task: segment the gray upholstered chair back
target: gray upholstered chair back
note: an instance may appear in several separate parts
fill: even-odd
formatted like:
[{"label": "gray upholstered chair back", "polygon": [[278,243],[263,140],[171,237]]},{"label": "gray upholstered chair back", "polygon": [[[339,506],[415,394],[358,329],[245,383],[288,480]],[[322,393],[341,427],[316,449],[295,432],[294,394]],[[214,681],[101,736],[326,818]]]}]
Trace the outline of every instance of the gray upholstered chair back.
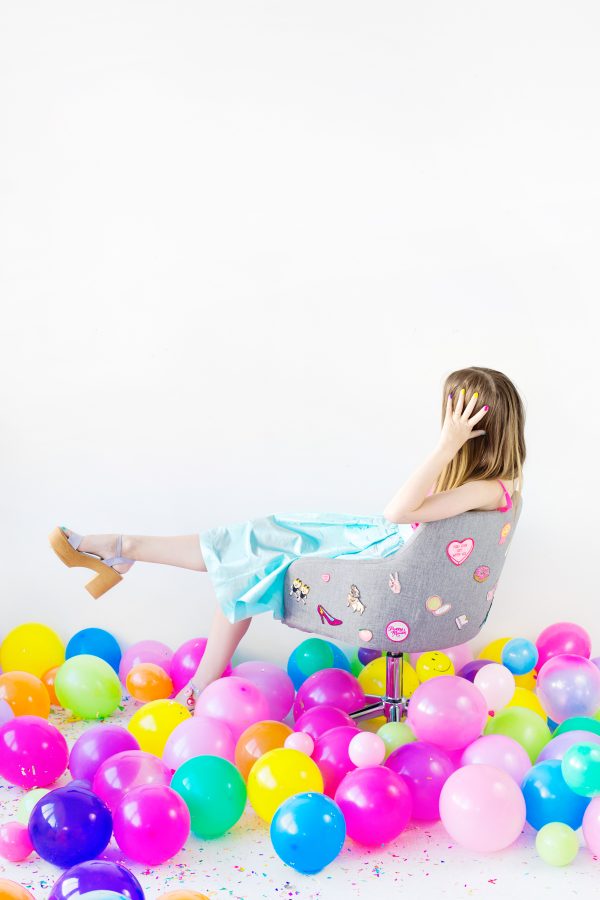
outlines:
[{"label": "gray upholstered chair back", "polygon": [[293,561],[286,571],[283,620],[288,626],[349,644],[396,652],[417,652],[442,649],[464,643],[477,635],[488,617],[498,582],[522,508],[521,495],[514,492],[512,509],[505,513],[498,511],[470,511],[457,516],[421,525],[396,554],[385,558],[331,558],[310,554]]}]

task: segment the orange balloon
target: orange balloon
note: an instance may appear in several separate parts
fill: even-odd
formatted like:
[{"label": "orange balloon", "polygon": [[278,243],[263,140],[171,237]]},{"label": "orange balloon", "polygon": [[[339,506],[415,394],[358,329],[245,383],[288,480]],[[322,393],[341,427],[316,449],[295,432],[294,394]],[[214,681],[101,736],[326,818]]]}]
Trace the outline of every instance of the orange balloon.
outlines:
[{"label": "orange balloon", "polygon": [[50,699],[46,688],[41,679],[27,672],[13,671],[0,675],[0,698],[6,701],[11,707],[15,716],[34,715],[44,718],[48,718],[50,710]]},{"label": "orange balloon", "polygon": [[210,900],[206,895],[194,891],[184,890],[174,890],[161,895],[157,900]]},{"label": "orange balloon", "polygon": [[273,720],[265,720],[250,725],[240,736],[237,742],[235,752],[235,764],[246,781],[250,771],[256,760],[272,749],[282,748],[287,737],[292,733],[292,729],[283,723]]},{"label": "orange balloon", "polygon": [[60,707],[61,705],[56,695],[54,686],[55,682],[56,673],[59,667],[57,666],[49,670],[42,675],[42,681],[46,687],[50,700],[50,705]]},{"label": "orange balloon", "polygon": [[140,663],[132,668],[129,672],[126,679],[126,686],[131,696],[140,701],[145,702],[169,698],[173,692],[173,682],[165,670],[161,667],[153,663]]},{"label": "orange balloon", "polygon": [[0,900],[33,900],[32,894],[22,886],[10,880],[0,878]]}]

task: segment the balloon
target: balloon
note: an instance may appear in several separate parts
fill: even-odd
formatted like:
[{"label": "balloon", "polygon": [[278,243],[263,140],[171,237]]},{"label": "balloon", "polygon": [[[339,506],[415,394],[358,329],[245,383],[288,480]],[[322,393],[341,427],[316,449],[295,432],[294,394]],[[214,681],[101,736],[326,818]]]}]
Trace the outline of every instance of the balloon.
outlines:
[{"label": "balloon", "polygon": [[[381,650],[368,648],[369,647],[361,647],[357,649],[357,658],[360,664],[359,671],[371,662],[383,655]],[[351,672],[358,675],[358,673]]]},{"label": "balloon", "polygon": [[483,667],[492,663],[492,661],[487,659],[478,659],[469,662],[457,673],[459,676],[468,680],[473,683],[477,672]]},{"label": "balloon", "polygon": [[349,745],[353,738],[362,732],[353,724],[352,726],[341,726],[328,730],[316,742],[312,757],[319,769],[323,779],[323,791],[330,796],[333,797],[343,777],[356,766],[349,757]]},{"label": "balloon", "polygon": [[[469,663],[473,661],[473,652],[469,643],[459,645],[435,651],[448,657],[451,661],[456,674]],[[410,653],[410,660],[413,667],[416,667],[419,658],[429,651],[418,653]]]},{"label": "balloon", "polygon": [[523,638],[515,638],[507,642],[502,649],[501,656],[501,663],[514,675],[523,675],[532,671],[535,667],[538,661],[538,648],[530,641]]},{"label": "balloon", "polygon": [[450,775],[442,788],[439,801],[440,817],[447,832],[458,844],[474,852],[491,852],[504,849],[513,844],[521,832],[525,822],[525,804],[519,787],[508,773],[493,766],[479,764],[462,766]]},{"label": "balloon", "polygon": [[41,679],[47,690],[51,706],[61,706],[56,695],[54,686],[57,672],[59,668],[58,666],[52,668],[43,674]]},{"label": "balloon", "polygon": [[151,640],[144,640],[136,643],[130,647],[126,651],[123,655],[119,667],[119,677],[123,685],[125,685],[127,676],[132,668],[137,665],[143,663],[151,663],[158,666],[170,675],[173,652],[167,645],[159,641]]},{"label": "balloon", "polygon": [[305,640],[293,650],[288,660],[287,667],[288,674],[291,679],[297,691],[309,676],[320,671],[334,666],[334,649],[332,644],[319,638],[310,638]]},{"label": "balloon", "polygon": [[586,809],[583,817],[582,826],[583,835],[586,845],[594,856],[600,856],[600,798],[597,797],[592,799]]},{"label": "balloon", "polygon": [[538,854],[545,862],[555,866],[564,866],[570,864],[575,858],[579,850],[579,841],[574,830],[567,825],[559,822],[552,822],[543,826],[537,834],[535,843]]},{"label": "balloon", "polygon": [[91,655],[99,657],[109,664],[118,675],[122,654],[121,649],[115,637],[106,630],[98,628],[86,628],[76,633],[68,642],[65,655],[67,659],[80,655]]},{"label": "balloon", "polygon": [[6,879],[0,878],[0,900],[34,900],[33,896],[30,892],[20,885],[10,880]]},{"label": "balloon", "polygon": [[441,789],[455,767],[447,753],[436,745],[422,741],[416,741],[400,747],[389,756],[386,766],[404,778],[410,792],[412,801],[412,817],[418,820],[432,821],[439,819],[439,800]]},{"label": "balloon", "polygon": [[304,753],[310,757],[314,751],[315,744],[313,739],[308,733],[300,731],[296,731],[287,736],[284,742],[284,747],[290,749],[294,749]]},{"label": "balloon", "polygon": [[541,717],[544,722],[548,720],[544,709],[537,695],[532,691],[516,685],[512,699],[505,705],[508,707],[517,706],[532,710]]},{"label": "balloon", "polygon": [[489,734],[479,738],[463,750],[460,762],[461,766],[468,765],[481,764],[490,766],[504,771],[512,777],[516,783],[520,786],[525,775],[531,767],[531,761],[527,752],[523,746],[515,740],[502,734]]},{"label": "balloon", "polygon": [[386,752],[386,745],[380,736],[367,732],[363,732],[354,736],[350,741],[348,748],[348,755],[351,762],[357,767],[372,766],[381,764],[384,761]]},{"label": "balloon", "polygon": [[514,676],[505,666],[495,663],[491,663],[481,668],[476,674],[473,683],[481,692],[485,698],[489,710],[494,711],[500,710],[508,704],[514,695],[515,691],[515,683]]},{"label": "balloon", "polygon": [[232,671],[233,675],[243,678],[251,682],[256,686],[266,699],[269,707],[269,718],[281,722],[290,712],[294,699],[295,693],[294,686],[290,677],[283,669],[269,662],[257,661],[248,661],[235,666]]},{"label": "balloon", "polygon": [[172,779],[171,786],[183,799],[189,810],[191,818],[191,831],[200,838],[215,838],[221,836],[235,825],[244,812],[247,797],[246,786],[241,775],[232,763],[222,758],[207,755],[192,758],[179,767]]},{"label": "balloon", "polygon": [[574,744],[566,750],[561,762],[561,769],[564,780],[573,792],[585,797],[592,797],[600,795],[600,745],[591,742],[579,742]]},{"label": "balloon", "polygon": [[165,785],[156,784],[140,786],[129,791],[119,801],[114,812],[114,836],[119,847],[129,858],[146,865],[160,865],[175,856],[183,847],[190,833],[190,814],[188,808],[179,793]]},{"label": "balloon", "polygon": [[332,668],[319,671],[309,676],[299,689],[294,704],[293,711],[294,719],[298,720],[301,715],[309,709],[319,705],[334,706],[348,713],[358,710],[365,705],[365,697],[363,689],[356,678],[344,670]]},{"label": "balloon", "polygon": [[342,649],[332,642],[326,642],[331,646],[333,653],[333,667],[343,669],[351,673],[351,664],[349,659]]},{"label": "balloon", "polygon": [[32,853],[33,849],[27,826],[17,821],[11,821],[0,825],[0,857],[11,862],[20,862],[24,860]]},{"label": "balloon", "polygon": [[181,704],[173,700],[161,699],[146,704],[135,712],[128,723],[128,729],[138,742],[141,749],[160,757],[164,750],[167,741],[170,735],[181,722],[188,720],[191,716],[190,712]]},{"label": "balloon", "polygon": [[277,810],[271,822],[270,835],[275,851],[284,863],[304,874],[317,874],[340,854],[346,835],[346,825],[341,810],[334,801],[320,793],[304,792],[288,798]]},{"label": "balloon", "polygon": [[575,744],[588,743],[600,744],[600,736],[593,733],[580,730],[581,731],[569,731],[555,736],[547,743],[538,756],[536,762],[540,762],[549,759],[557,759],[562,761],[567,750]]},{"label": "balloon", "polygon": [[50,710],[50,700],[48,692],[41,679],[27,672],[14,671],[0,675],[0,699],[6,701],[12,709],[15,716],[30,715],[48,718]]},{"label": "balloon", "polygon": [[40,798],[49,792],[49,788],[39,788],[27,792],[20,800],[16,815],[16,821],[27,827],[29,822],[29,818],[32,810]]},{"label": "balloon", "polygon": [[428,652],[420,654],[416,666],[416,674],[419,681],[423,682],[432,678],[442,676],[455,674],[454,666],[451,659],[444,653],[437,651]]},{"label": "balloon", "polygon": [[560,655],[568,654],[589,659],[591,652],[591,640],[587,631],[575,623],[561,622],[552,625],[543,630],[537,638],[536,645],[539,656],[536,667],[539,672],[544,665],[550,658]]},{"label": "balloon", "polygon": [[114,891],[98,890],[88,892],[84,895],[87,900],[127,900],[124,894],[117,893]]},{"label": "balloon", "polygon": [[[207,638],[200,637],[188,640],[178,648],[172,657],[170,671],[170,676],[173,682],[175,692],[179,692],[195,675],[200,662],[204,654],[207,643]],[[228,663],[222,675],[227,676],[231,674],[231,667]]]},{"label": "balloon", "polygon": [[[386,658],[379,655],[376,659],[366,665],[358,677],[358,681],[366,695],[383,696],[386,694]],[[406,698],[410,698],[420,683],[414,668],[407,662],[403,662],[402,689],[402,695]]]},{"label": "balloon", "polygon": [[335,727],[346,725],[356,727],[354,722],[350,716],[344,711],[332,706],[323,706],[313,706],[300,716],[295,723],[295,731],[303,731],[310,735],[314,742],[327,731]]},{"label": "balloon", "polygon": [[114,670],[108,663],[96,656],[84,654],[72,657],[63,664],[56,673],[55,682],[56,695],[61,705],[83,719],[94,719],[107,717],[113,713],[122,702],[122,694],[120,682]]},{"label": "balloon", "polygon": [[61,665],[65,658],[65,651],[63,643],[55,631],[40,623],[29,623],[18,626],[8,633],[0,646],[0,665],[4,672],[17,671],[24,671],[41,678],[43,674],[51,668]]},{"label": "balloon", "polygon": [[110,757],[118,753],[130,750],[139,750],[139,744],[130,732],[118,725],[96,725],[87,729],[76,741],[71,751],[69,762],[69,768],[73,778],[85,780],[92,782],[95,775],[101,764]]},{"label": "balloon", "polygon": [[123,865],[105,860],[89,860],[74,866],[66,871],[53,886],[48,900],[78,900],[83,895],[96,890],[111,891],[124,896],[129,900],[144,900],[144,895],[140,884],[133,874]]},{"label": "balloon", "polygon": [[346,823],[348,835],[359,843],[368,846],[378,846],[394,840],[408,825],[412,812],[412,799],[406,780],[384,765],[356,769],[345,776],[339,785],[334,798],[342,812]]},{"label": "balloon", "polygon": [[569,718],[559,725],[554,733],[555,737],[567,732],[577,730],[581,730],[593,733],[600,736],[600,722],[594,718],[585,716],[578,716]]},{"label": "balloon", "polygon": [[487,705],[485,699],[479,690],[468,681],[457,676],[446,676],[442,678],[434,678],[420,685],[412,697],[408,710],[407,723],[416,736],[421,740],[428,741],[449,750],[459,749],[465,746],[481,734],[487,719]]},{"label": "balloon", "polygon": [[160,895],[159,900],[210,900],[207,896],[194,891],[184,890],[175,890]]},{"label": "balloon", "polygon": [[44,719],[34,716],[21,716],[10,720],[0,727],[0,775],[8,781],[27,790],[36,787],[45,787],[51,784],[63,774],[67,766],[68,758],[68,749],[65,739],[58,729]]},{"label": "balloon", "polygon": [[548,716],[558,724],[569,718],[576,716],[592,716],[600,707],[600,671],[594,664],[584,657],[571,654],[554,655],[538,669],[537,694]]},{"label": "balloon", "polygon": [[581,826],[585,810],[590,802],[589,798],[581,796],[572,791],[565,781],[561,769],[561,760],[546,760],[534,765],[525,776],[521,786],[527,809],[526,818],[530,825],[538,830],[550,822],[562,822],[575,829]]},{"label": "balloon", "polygon": [[265,720],[252,724],[240,735],[235,748],[235,764],[246,781],[252,767],[257,760],[270,750],[283,747],[287,737],[293,734],[292,729],[283,723],[276,721]]},{"label": "balloon", "polygon": [[4,700],[0,698],[0,726],[14,717],[14,713],[11,706]]},{"label": "balloon", "polygon": [[[478,655],[478,659],[486,659],[491,662],[502,664],[502,655],[504,648],[512,639],[510,638],[501,638],[493,641],[485,647]],[[515,681],[516,685],[531,690],[535,689],[535,671],[522,675],[515,675]]]},{"label": "balloon", "polygon": [[205,715],[220,720],[229,726],[236,742],[242,733],[252,724],[269,718],[269,704],[266,698],[254,684],[246,679],[233,675],[213,682],[206,687],[198,699],[195,710],[196,715]]},{"label": "balloon", "polygon": [[279,748],[270,751],[258,759],[250,771],[247,784],[248,799],[257,814],[269,824],[278,807],[292,795],[308,791],[323,792],[323,778],[316,763],[304,754],[298,751],[284,748]]},{"label": "balloon", "polygon": [[66,868],[97,856],[108,846],[112,833],[112,817],[106,804],[90,790],[68,785],[51,791],[38,801],[31,813],[28,827],[30,839],[35,850],[42,858],[58,866]]},{"label": "balloon", "polygon": [[171,780],[172,772],[165,763],[151,754],[141,750],[130,750],[120,752],[106,759],[99,767],[94,777],[92,786],[93,790],[107,805],[110,809],[114,809],[121,797],[134,788],[143,785],[168,785]]},{"label": "balloon", "polygon": [[126,687],[133,698],[142,702],[149,702],[154,700],[167,699],[173,692],[173,682],[165,670],[153,663],[141,663],[131,668],[126,678]]},{"label": "balloon", "polygon": [[395,750],[406,744],[418,740],[407,724],[403,722],[389,722],[379,728],[377,732],[384,742],[386,749],[386,759]]},{"label": "balloon", "polygon": [[485,735],[499,734],[515,739],[527,752],[532,764],[534,763],[543,748],[551,738],[550,730],[544,721],[532,710],[519,707],[506,707],[489,720],[484,729]]},{"label": "balloon", "polygon": [[196,756],[210,755],[222,757],[233,764],[235,759],[235,743],[230,727],[220,720],[198,715],[181,722],[171,733],[166,742],[162,757],[166,765],[175,770],[186,761]]}]

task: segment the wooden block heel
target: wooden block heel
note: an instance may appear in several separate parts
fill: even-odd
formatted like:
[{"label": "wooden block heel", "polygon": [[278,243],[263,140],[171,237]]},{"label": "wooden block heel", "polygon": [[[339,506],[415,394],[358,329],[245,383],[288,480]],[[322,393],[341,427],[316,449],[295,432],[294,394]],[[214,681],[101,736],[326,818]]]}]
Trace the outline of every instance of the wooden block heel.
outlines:
[{"label": "wooden block heel", "polygon": [[122,580],[122,575],[109,567],[105,566],[106,571],[101,572],[89,582],[85,586],[89,593],[96,599],[97,599],[108,590]]},{"label": "wooden block heel", "polygon": [[69,567],[83,567],[91,569],[97,573],[95,577],[84,586],[96,600],[107,591],[121,581],[123,576],[114,569],[111,564],[121,562],[133,563],[133,560],[129,560],[120,556],[121,546],[121,538],[118,538],[118,555],[110,560],[104,561],[98,556],[93,555],[80,551],[72,545],[73,539],[77,545],[81,542],[82,536],[71,533],[71,541],[67,537],[60,527],[55,527],[49,536],[50,545],[62,562]]}]

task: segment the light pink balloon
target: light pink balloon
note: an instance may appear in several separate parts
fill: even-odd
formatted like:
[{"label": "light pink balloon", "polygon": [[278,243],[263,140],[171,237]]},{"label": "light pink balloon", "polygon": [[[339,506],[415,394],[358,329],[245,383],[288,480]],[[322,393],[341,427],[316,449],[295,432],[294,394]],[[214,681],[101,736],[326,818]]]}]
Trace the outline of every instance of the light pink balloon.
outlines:
[{"label": "light pink balloon", "polygon": [[251,725],[259,721],[268,720],[270,716],[270,708],[267,700],[262,693],[252,682],[238,676],[231,675],[213,682],[206,687],[199,697],[195,709],[195,716],[206,716],[220,720],[229,726],[236,742],[244,730]]},{"label": "light pink balloon", "polygon": [[441,790],[439,807],[441,820],[448,834],[460,845],[474,852],[493,852],[507,848],[516,841],[524,826],[526,810],[523,794],[511,775],[499,768],[483,765],[467,765],[458,769],[449,776]]},{"label": "light pink balloon", "polygon": [[311,756],[314,750],[315,744],[311,736],[307,732],[298,731],[288,735],[284,742],[284,747],[288,749],[294,749],[304,753],[308,756]]},{"label": "light pink balloon", "polygon": [[263,661],[247,661],[234,667],[232,671],[233,675],[245,678],[255,684],[268,701],[270,709],[270,718],[277,721],[283,721],[291,710],[295,695],[295,691],[293,683],[286,671],[274,664]]},{"label": "light pink balloon", "polygon": [[153,784],[169,785],[172,777],[171,769],[161,760],[149,753],[141,750],[131,750],[118,753],[108,759],[100,765],[94,777],[92,789],[113,811],[123,795],[135,787]]},{"label": "light pink balloon", "polygon": [[436,744],[447,750],[463,748],[481,735],[488,716],[487,704],[481,692],[469,681],[458,676],[450,675],[431,679],[419,685],[412,695],[408,708],[407,723],[418,739]]},{"label": "light pink balloon", "polygon": [[583,835],[586,845],[594,856],[600,856],[600,797],[595,797],[590,802],[585,811],[582,824],[582,829]]},{"label": "light pink balloon", "polygon": [[14,713],[11,707],[6,700],[0,698],[0,726],[14,717]]},{"label": "light pink balloon", "polygon": [[473,764],[493,766],[504,771],[512,777],[519,786],[525,775],[531,767],[531,761],[527,752],[518,742],[511,738],[500,734],[483,735],[465,748],[462,754],[460,765],[464,766]]},{"label": "light pink balloon", "polygon": [[485,698],[490,711],[498,711],[508,704],[514,695],[516,685],[514,677],[506,666],[492,662],[479,669],[475,675],[473,683],[481,692]]},{"label": "light pink balloon", "polygon": [[133,667],[142,663],[151,663],[159,666],[169,674],[173,655],[173,651],[165,644],[159,641],[153,640],[144,640],[136,643],[129,647],[123,655],[119,667],[119,677],[123,685],[126,685],[126,680],[127,676]]},{"label": "light pink balloon", "polygon": [[197,715],[180,723],[173,731],[168,738],[164,749],[162,758],[165,764],[174,770],[192,757],[206,755],[219,756],[235,764],[235,741],[231,730],[227,724],[221,720],[201,715]]},{"label": "light pink balloon", "polygon": [[11,862],[20,862],[25,860],[33,851],[33,847],[29,836],[28,827],[19,822],[13,821],[0,825],[0,857]]},{"label": "light pink balloon", "polygon": [[385,758],[386,748],[384,741],[377,734],[369,732],[361,732],[353,737],[348,746],[348,755],[352,763],[358,768],[368,766],[380,765]]}]

